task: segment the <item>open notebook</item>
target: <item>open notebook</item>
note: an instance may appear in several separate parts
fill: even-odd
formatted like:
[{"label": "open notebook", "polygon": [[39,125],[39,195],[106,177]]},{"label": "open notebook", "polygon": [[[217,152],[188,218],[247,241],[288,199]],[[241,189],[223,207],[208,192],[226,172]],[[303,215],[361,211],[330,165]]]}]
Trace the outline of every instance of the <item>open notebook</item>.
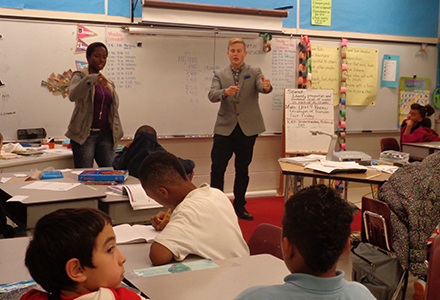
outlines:
[{"label": "open notebook", "polygon": [[116,243],[121,244],[140,243],[144,242],[148,243],[153,242],[154,238],[158,235],[159,232],[155,230],[153,226],[149,225],[140,225],[120,224],[122,225],[112,226],[116,236]]},{"label": "open notebook", "polygon": [[129,185],[117,185],[108,187],[109,190],[115,193],[121,194],[128,195],[133,210],[147,209],[163,207],[154,200],[148,196],[140,184],[131,184]]}]

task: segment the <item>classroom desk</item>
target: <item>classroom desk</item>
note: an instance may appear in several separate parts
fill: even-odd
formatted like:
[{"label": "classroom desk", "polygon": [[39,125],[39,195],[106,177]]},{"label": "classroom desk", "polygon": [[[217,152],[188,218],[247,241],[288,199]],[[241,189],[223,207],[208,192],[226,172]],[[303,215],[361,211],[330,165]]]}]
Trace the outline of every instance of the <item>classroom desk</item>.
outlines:
[{"label": "classroom desk", "polygon": [[[4,284],[28,280],[32,279],[24,263],[25,255],[30,239],[30,237],[17,237],[19,238],[4,239],[0,239],[0,284]],[[149,251],[151,244],[143,243],[136,244],[118,245],[119,250],[128,258],[124,265],[128,277],[132,270],[152,267],[152,264],[149,258]]]},{"label": "classroom desk", "polygon": [[[68,191],[62,192],[31,190],[24,190],[20,187],[29,184],[34,181],[7,183],[0,185],[0,200],[11,219],[20,226],[26,229],[30,229],[34,227],[39,218],[45,214],[60,208],[95,207],[109,214],[114,225],[126,223],[150,223],[150,219],[160,211],[166,211],[164,207],[139,210],[133,210],[127,195],[113,195],[107,194],[107,190],[108,186],[102,185],[96,185],[90,186],[82,185],[74,188]],[[64,178],[60,179],[53,179],[53,181],[64,182],[77,182],[77,175],[69,171],[63,172]],[[13,202],[6,202],[10,197],[15,195],[28,195],[30,196],[21,203]],[[137,178],[130,176],[123,184],[135,184],[139,182]],[[13,177],[15,173],[2,173],[0,177]],[[26,174],[30,174],[30,172],[20,172]]]},{"label": "classroom desk", "polygon": [[[220,299],[232,299],[248,287],[259,285],[283,284],[283,279],[289,272],[283,261],[271,255],[266,254],[237,258],[218,260],[213,261],[220,267],[216,268],[142,278],[134,274],[132,270],[153,267],[149,258],[149,251],[151,244],[140,243],[138,244],[118,245],[119,250],[126,256],[127,260],[124,265],[126,271],[125,275],[126,279],[153,300],[158,299],[172,299],[176,297],[182,300],[205,299],[215,300]],[[0,284],[5,284],[32,279],[24,263],[25,252],[30,239],[26,237],[21,238],[7,239],[0,239]],[[189,256],[184,262],[194,261],[200,258]]]},{"label": "classroom desk", "polygon": [[234,299],[240,293],[247,288],[258,285],[265,285],[284,284],[283,278],[290,273],[286,267],[283,261],[269,254],[263,254],[251,256],[219,260],[214,261],[219,267],[215,268],[162,275],[143,278],[144,277],[130,278],[129,280],[132,284],[152,300],[169,299],[177,298],[181,300],[207,299],[214,300]]},{"label": "classroom desk", "polygon": [[25,254],[29,241],[29,237],[22,237],[20,238],[4,239],[0,239],[0,284],[4,284],[28,280],[32,279],[24,263]]},{"label": "classroom desk", "polygon": [[[289,191],[292,191],[292,195],[298,191],[298,184],[299,180],[298,177],[307,177],[325,179],[349,182],[355,182],[369,184],[381,185],[388,180],[391,174],[369,169],[364,173],[344,173],[330,174],[314,171],[310,169],[306,169],[302,166],[285,162],[279,162],[280,167],[285,178],[284,192],[285,200],[287,202],[289,195]],[[347,183],[344,189],[344,196],[347,200]]]},{"label": "classroom desk", "polygon": [[420,143],[402,143],[402,152],[409,153],[412,160],[420,161],[424,159],[426,157],[436,152],[440,151],[440,142],[422,142]]},{"label": "classroom desk", "polygon": [[[44,154],[31,156],[24,156],[20,158],[3,160],[5,159],[0,159],[0,169],[5,172],[29,171],[32,169],[36,169],[43,170],[48,167],[52,167],[56,169],[74,168],[73,155],[71,151],[64,151],[60,154],[52,153],[54,151],[49,150],[48,154]],[[57,146],[55,150],[62,148],[65,150],[62,146]]]},{"label": "classroom desk", "polygon": [[[0,185],[0,200],[9,218],[18,225],[24,229],[29,229],[34,228],[37,222],[42,216],[61,208],[74,208],[87,207],[98,208],[98,199],[106,197],[105,191],[100,190],[96,190],[84,185],[80,185],[67,191],[30,190],[22,189],[22,187],[30,184],[35,181],[27,181],[25,182],[19,182],[7,183]],[[29,197],[20,202],[7,202],[12,196],[24,195]],[[54,179],[50,181],[63,182],[67,182],[62,179]]]}]

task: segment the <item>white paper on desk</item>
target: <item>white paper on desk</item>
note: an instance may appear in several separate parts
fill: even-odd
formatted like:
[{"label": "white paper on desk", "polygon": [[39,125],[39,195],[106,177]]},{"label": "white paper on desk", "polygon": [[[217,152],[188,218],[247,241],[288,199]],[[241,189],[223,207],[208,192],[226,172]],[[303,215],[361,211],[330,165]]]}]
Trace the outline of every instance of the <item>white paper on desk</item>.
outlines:
[{"label": "white paper on desk", "polygon": [[391,174],[392,174],[400,167],[388,165],[377,165],[375,166],[371,166],[371,168],[376,170],[379,171]]},{"label": "white paper on desk", "polygon": [[5,202],[21,202],[30,196],[22,195],[16,195],[12,197]]},{"label": "white paper on desk", "polygon": [[81,185],[81,183],[70,183],[56,182],[40,181],[36,181],[34,182],[20,188],[25,189],[33,189],[40,190],[59,191],[67,191],[77,186]]},{"label": "white paper on desk", "polygon": [[338,162],[334,161],[322,160],[321,162],[317,163],[312,163],[305,166],[305,168],[314,170],[330,174],[331,173],[337,171],[341,171],[345,170],[348,172],[356,172],[354,171],[365,172],[367,169],[367,167],[359,165],[358,163],[354,162]]},{"label": "white paper on desk", "polygon": [[201,260],[186,262],[181,262],[148,268],[143,269],[133,270],[134,273],[140,277],[148,277],[160,275],[164,275],[174,273],[178,273],[182,272],[200,270],[220,267],[210,259],[203,259]]},{"label": "white paper on desk", "polygon": [[311,163],[316,162],[320,162],[321,160],[325,160],[326,156],[324,155],[320,155],[312,154],[310,155],[304,156],[300,156],[285,158],[279,158],[280,163],[281,162],[284,162],[291,163],[303,166],[305,166]]},{"label": "white paper on desk", "polygon": [[68,149],[48,149],[44,151],[51,154],[71,154],[72,152],[72,150]]},{"label": "white paper on desk", "polygon": [[148,196],[142,187],[141,184],[132,184],[130,185],[125,185],[122,187],[126,190],[125,191],[129,198],[130,203],[133,209],[134,210],[147,209],[163,207],[153,199]]},{"label": "white paper on desk", "polygon": [[13,177],[2,177],[0,181],[1,183],[5,183],[11,179]]},{"label": "white paper on desk", "polygon": [[24,174],[14,174],[15,177],[22,178],[28,177],[30,175]]}]

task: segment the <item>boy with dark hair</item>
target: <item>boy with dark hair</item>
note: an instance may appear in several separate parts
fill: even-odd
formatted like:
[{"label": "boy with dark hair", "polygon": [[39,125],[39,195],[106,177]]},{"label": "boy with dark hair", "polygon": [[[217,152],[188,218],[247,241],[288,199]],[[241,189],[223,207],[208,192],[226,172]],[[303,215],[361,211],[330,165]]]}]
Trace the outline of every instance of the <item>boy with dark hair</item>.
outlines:
[{"label": "boy with dark hair", "polygon": [[152,219],[152,223],[155,228],[162,231],[155,239],[150,249],[150,258],[154,266],[167,263],[173,259],[180,261],[190,254],[194,254],[204,258],[221,259],[245,256],[249,255],[249,249],[243,238],[234,209],[230,201],[223,192],[204,183],[198,188],[188,179],[182,166],[177,157],[167,152],[159,151],[151,154],[144,160],[139,170],[141,184],[148,195],[162,205],[173,210],[170,218],[163,219],[165,214],[161,212]]},{"label": "boy with dark hair", "polygon": [[282,222],[283,228],[283,240],[282,240],[284,260],[291,274],[285,277],[285,284],[281,285],[258,287],[253,287],[246,290],[239,295],[235,300],[266,299],[354,299],[358,300],[375,299],[366,287],[356,282],[349,282],[344,279],[344,272],[335,268],[340,256],[349,250],[350,244],[351,223],[353,219],[351,206],[332,189],[322,185],[318,185],[301,190],[290,198],[285,204],[285,209]]},{"label": "boy with dark hair", "polygon": [[[133,141],[125,146],[121,152],[116,157],[113,162],[113,168],[116,170],[128,170],[130,175],[139,178],[139,167],[144,159],[150,154],[157,151],[166,151],[159,143],[157,140],[157,134],[155,129],[148,125],[143,125],[137,129]],[[191,181],[193,174],[195,164],[192,160],[179,158],[180,161],[184,167],[187,175]]]},{"label": "boy with dark hair", "polygon": [[22,300],[72,299],[85,300],[92,299],[96,300],[103,299],[143,299],[133,291],[120,287],[125,273],[123,265],[126,259],[116,246],[116,238],[111,225],[111,218],[100,210],[89,208],[80,208],[78,209],[61,209],[46,215],[37,222],[33,237],[27,249],[25,263],[31,275],[36,282],[41,285],[46,292],[34,289],[22,296]]}]

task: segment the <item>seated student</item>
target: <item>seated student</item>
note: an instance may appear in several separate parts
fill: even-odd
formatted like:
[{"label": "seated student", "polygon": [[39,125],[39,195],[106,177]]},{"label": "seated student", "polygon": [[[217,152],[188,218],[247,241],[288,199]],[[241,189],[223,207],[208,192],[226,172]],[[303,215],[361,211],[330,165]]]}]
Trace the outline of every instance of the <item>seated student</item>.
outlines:
[{"label": "seated student", "polygon": [[46,215],[37,222],[33,237],[26,252],[25,263],[32,277],[46,292],[33,289],[22,296],[20,300],[38,300],[59,299],[96,300],[103,299],[107,300],[128,299],[144,299],[132,291],[121,287],[125,271],[123,265],[126,259],[116,246],[116,238],[111,223],[111,218],[100,210],[89,208],[81,208],[77,209],[61,209]]},{"label": "seated student", "polygon": [[421,104],[414,103],[411,105],[411,109],[408,115],[407,119],[404,120],[401,126],[401,130],[400,139],[401,143],[409,143],[422,142],[424,138],[424,132],[422,122],[434,113],[434,109],[431,105],[427,104],[424,106],[419,105]]},{"label": "seated student", "polygon": [[177,157],[167,152],[159,151],[151,154],[144,160],[139,170],[141,184],[148,195],[162,205],[173,210],[169,219],[162,220],[164,216],[163,212],[154,217],[153,225],[157,229],[164,229],[155,239],[150,249],[150,258],[154,266],[170,262],[173,258],[178,261],[182,261],[188,254],[194,254],[204,258],[221,259],[245,256],[249,256],[249,249],[243,238],[234,209],[231,202],[223,192],[204,183],[198,188],[188,179],[182,166]]},{"label": "seated student", "polygon": [[425,278],[427,274],[427,267],[425,263],[427,256],[426,250],[428,241],[440,221],[440,151],[427,157],[422,162],[415,162],[402,166],[391,175],[387,182],[382,185],[378,192],[378,198],[389,205],[391,213],[391,223],[393,230],[393,249],[400,262],[403,266],[408,268],[413,275],[420,278],[414,283],[415,293],[414,299],[424,299],[424,292]]},{"label": "seated student", "polygon": [[[143,125],[137,129],[133,141],[123,148],[122,152],[119,153],[114,160],[113,167],[116,170],[128,170],[130,175],[139,178],[139,167],[144,159],[150,154],[157,151],[167,151],[157,142],[157,134],[154,128],[148,125]],[[185,169],[186,174],[192,179],[193,172],[195,165],[192,160],[179,158]]]},{"label": "seated student", "polygon": [[284,215],[282,220],[283,232],[282,242],[284,261],[291,274],[284,278],[285,284],[281,285],[250,287],[237,296],[236,300],[273,299],[279,300],[288,299],[351,299],[362,300],[375,298],[366,287],[359,283],[346,281],[344,277],[344,272],[336,269],[337,263],[341,255],[349,250],[350,246],[351,223],[353,219],[351,206],[332,189],[322,185],[318,185],[302,189],[291,197],[285,204]]}]

